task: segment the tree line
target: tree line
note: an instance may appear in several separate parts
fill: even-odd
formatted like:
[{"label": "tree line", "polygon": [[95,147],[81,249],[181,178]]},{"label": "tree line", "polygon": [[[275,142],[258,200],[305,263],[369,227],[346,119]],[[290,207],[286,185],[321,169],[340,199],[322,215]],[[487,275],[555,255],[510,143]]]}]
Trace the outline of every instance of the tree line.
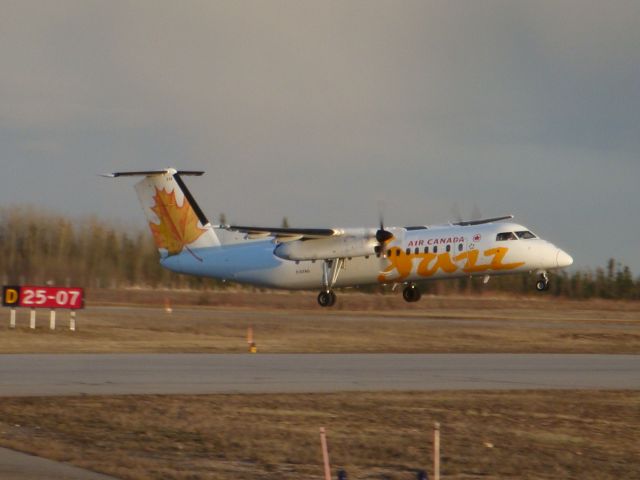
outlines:
[{"label": "tree line", "polygon": [[[98,288],[126,288],[131,287],[208,289],[225,288],[226,284],[215,280],[175,274],[161,267],[157,250],[147,229],[119,225],[93,217],[75,221],[58,214],[26,206],[0,207],[0,276],[5,284],[44,284],[69,285]],[[551,294],[569,298],[640,299],[640,277],[635,279],[629,267],[611,258],[604,267],[559,272],[551,277]],[[535,275],[492,277],[486,286],[481,278],[428,282],[421,287],[427,293],[476,293],[490,291],[525,293],[534,292]],[[364,291],[377,291],[377,288],[369,288]]]},{"label": "tree line", "polygon": [[203,284],[203,280],[175,275],[160,266],[158,253],[150,233],[139,228],[132,229],[92,217],[76,221],[52,212],[44,212],[40,209],[19,206],[0,208],[0,247],[3,253],[0,257],[0,275],[5,284],[49,284],[104,288],[145,286],[150,287],[197,288]]}]

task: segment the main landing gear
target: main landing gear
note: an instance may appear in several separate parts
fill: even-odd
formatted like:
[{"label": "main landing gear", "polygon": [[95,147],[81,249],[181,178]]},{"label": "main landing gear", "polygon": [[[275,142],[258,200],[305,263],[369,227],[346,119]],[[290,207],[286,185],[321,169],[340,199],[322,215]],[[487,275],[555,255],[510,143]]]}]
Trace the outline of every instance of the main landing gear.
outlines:
[{"label": "main landing gear", "polygon": [[403,297],[406,302],[417,302],[421,297],[421,293],[415,284],[409,283],[403,290]]},{"label": "main landing gear", "polygon": [[546,272],[541,272],[538,280],[536,283],[536,291],[541,292],[549,290],[550,286],[550,284],[548,276]]},{"label": "main landing gear", "polygon": [[332,289],[336,282],[340,272],[344,265],[344,258],[336,258],[338,259],[325,260],[323,263],[323,289],[319,294],[317,298],[318,304],[322,307],[329,307],[334,305],[336,300],[336,296]]},{"label": "main landing gear", "polygon": [[334,305],[336,300],[336,294],[331,290],[327,290],[329,291],[324,291],[320,292],[317,298],[318,304],[323,307],[329,307]]}]

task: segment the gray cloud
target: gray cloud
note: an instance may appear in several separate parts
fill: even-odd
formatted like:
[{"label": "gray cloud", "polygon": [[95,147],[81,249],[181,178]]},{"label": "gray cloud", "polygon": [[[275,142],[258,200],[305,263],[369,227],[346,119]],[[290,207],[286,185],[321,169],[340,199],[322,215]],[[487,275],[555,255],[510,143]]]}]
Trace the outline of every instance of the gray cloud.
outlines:
[{"label": "gray cloud", "polygon": [[612,255],[640,269],[635,189],[640,173],[640,94],[640,5],[636,2],[547,1],[541,2],[414,2],[368,1],[334,2],[277,1],[232,2],[4,1],[0,18],[0,152],[4,173],[0,180],[1,203],[31,202],[72,214],[94,214],[108,218],[141,219],[129,182],[110,183],[94,177],[96,173],[126,168],[154,168],[171,165],[208,170],[207,178],[192,181],[194,191],[211,217],[223,211],[236,222],[278,223],[284,214],[297,225],[375,225],[379,199],[384,202],[388,224],[416,223],[448,220],[455,202],[466,215],[477,204],[485,215],[508,212],[575,254],[578,265],[601,264]]}]

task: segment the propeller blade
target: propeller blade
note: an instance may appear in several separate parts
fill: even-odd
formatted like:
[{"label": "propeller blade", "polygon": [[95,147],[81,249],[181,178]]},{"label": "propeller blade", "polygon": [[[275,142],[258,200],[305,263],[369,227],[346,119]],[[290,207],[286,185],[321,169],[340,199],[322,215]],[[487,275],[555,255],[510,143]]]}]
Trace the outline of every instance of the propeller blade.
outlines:
[{"label": "propeller blade", "polygon": [[463,218],[459,204],[456,200],[451,207],[451,212],[454,218],[457,222],[462,222]]},{"label": "propeller blade", "polygon": [[376,233],[376,239],[378,243],[382,245],[393,237],[392,233],[384,229],[383,225],[381,225],[381,227]]},{"label": "propeller blade", "polygon": [[481,211],[477,204],[478,203],[474,203],[473,210],[472,209],[470,220],[475,221],[479,220],[483,218],[482,215]]},{"label": "propeller blade", "polygon": [[381,201],[378,202],[379,224],[379,229],[375,232],[375,237],[378,244],[375,248],[376,254],[385,254],[384,248],[386,243],[395,236],[390,232],[385,229],[384,224],[383,206]]}]

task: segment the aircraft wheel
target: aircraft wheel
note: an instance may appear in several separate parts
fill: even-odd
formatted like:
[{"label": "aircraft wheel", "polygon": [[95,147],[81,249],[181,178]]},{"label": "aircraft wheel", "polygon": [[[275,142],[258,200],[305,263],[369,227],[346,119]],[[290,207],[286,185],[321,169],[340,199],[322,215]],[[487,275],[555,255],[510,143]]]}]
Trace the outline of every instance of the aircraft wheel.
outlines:
[{"label": "aircraft wheel", "polygon": [[405,301],[410,302],[417,302],[421,297],[421,292],[415,285],[411,284],[406,286],[403,290],[403,297]]},{"label": "aircraft wheel", "polygon": [[548,290],[550,287],[550,286],[549,282],[542,279],[543,280],[538,280],[536,284],[536,290],[540,292]]},{"label": "aircraft wheel", "polygon": [[335,304],[336,300],[336,295],[333,291],[329,291],[330,298],[330,302],[329,306],[333,306]]},{"label": "aircraft wheel", "polygon": [[318,304],[322,307],[327,307],[332,306],[335,302],[336,298],[335,294],[331,291],[323,291],[321,292],[320,292],[317,298]]}]

